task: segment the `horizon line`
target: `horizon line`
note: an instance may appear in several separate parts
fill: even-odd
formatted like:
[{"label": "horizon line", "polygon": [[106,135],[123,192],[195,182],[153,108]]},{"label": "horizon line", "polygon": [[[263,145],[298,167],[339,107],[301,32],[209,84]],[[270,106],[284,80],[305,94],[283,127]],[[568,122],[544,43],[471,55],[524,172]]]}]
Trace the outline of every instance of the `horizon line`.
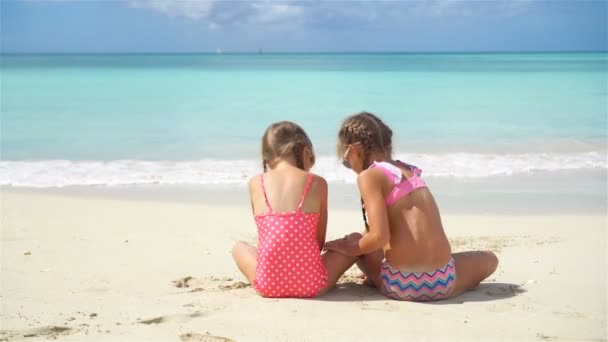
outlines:
[{"label": "horizon line", "polygon": [[603,50],[514,50],[510,51],[504,50],[452,51],[265,51],[261,50],[257,51],[223,51],[219,52],[215,51],[168,51],[164,52],[156,51],[137,51],[133,52],[121,51],[104,52],[84,51],[64,51],[66,52],[52,51],[47,52],[39,51],[18,51],[8,52],[0,51],[0,55],[255,55],[306,54],[522,54],[553,53],[607,53],[608,49]]}]

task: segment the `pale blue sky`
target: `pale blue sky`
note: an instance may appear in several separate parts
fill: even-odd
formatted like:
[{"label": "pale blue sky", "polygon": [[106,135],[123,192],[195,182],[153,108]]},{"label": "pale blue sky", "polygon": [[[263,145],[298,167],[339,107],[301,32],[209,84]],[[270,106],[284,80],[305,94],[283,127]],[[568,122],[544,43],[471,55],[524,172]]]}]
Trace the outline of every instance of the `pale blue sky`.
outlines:
[{"label": "pale blue sky", "polygon": [[461,51],[554,51],[607,50],[607,18],[608,6],[606,1],[545,1],[525,0],[465,1],[449,0],[405,1],[230,1],[211,0],[191,1],[165,0],[76,0],[1,0],[2,51],[6,53],[24,52],[213,52],[218,48],[226,52],[257,52],[259,48],[269,52],[330,52]]}]

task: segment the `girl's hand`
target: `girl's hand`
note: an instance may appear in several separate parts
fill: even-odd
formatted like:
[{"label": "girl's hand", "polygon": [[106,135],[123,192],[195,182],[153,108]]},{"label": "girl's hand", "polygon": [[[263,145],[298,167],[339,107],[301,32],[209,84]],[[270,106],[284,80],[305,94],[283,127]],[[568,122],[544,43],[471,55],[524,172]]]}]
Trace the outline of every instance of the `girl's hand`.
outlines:
[{"label": "girl's hand", "polygon": [[358,239],[355,239],[346,237],[344,238],[335,240],[328,242],[324,245],[324,250],[328,251],[332,251],[348,256],[359,256],[358,249]]}]

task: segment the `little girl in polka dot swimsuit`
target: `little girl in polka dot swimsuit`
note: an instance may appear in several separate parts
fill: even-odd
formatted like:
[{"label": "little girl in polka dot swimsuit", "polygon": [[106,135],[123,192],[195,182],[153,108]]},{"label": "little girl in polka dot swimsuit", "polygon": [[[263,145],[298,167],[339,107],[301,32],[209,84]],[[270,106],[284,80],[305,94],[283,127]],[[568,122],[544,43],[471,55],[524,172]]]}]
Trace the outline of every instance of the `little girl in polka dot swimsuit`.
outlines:
[{"label": "little girl in polka dot swimsuit", "polygon": [[323,294],[332,288],[342,274],[356,262],[357,257],[347,256],[330,250],[321,255],[325,242],[327,219],[327,182],[321,177],[308,173],[315,161],[312,143],[302,128],[294,123],[285,121],[271,124],[266,130],[262,139],[263,173],[252,178],[249,183],[250,197],[258,233],[258,244],[257,248],[243,241],[238,241],[231,252],[238,267],[260,295],[267,297],[315,297]]}]

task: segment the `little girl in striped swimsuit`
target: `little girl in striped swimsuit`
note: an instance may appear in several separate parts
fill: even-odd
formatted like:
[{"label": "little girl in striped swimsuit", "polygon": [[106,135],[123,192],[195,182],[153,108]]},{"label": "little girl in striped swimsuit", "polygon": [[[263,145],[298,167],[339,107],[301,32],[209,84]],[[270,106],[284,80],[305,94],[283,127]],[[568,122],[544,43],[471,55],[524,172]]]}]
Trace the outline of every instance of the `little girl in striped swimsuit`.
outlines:
[{"label": "little girl in striped swimsuit", "polygon": [[375,286],[387,297],[398,300],[421,301],[437,300],[452,297],[475,287],[496,270],[498,260],[492,252],[468,252],[452,254],[449,242],[444,232],[438,208],[432,194],[420,176],[421,172],[418,168],[392,159],[392,130],[372,113],[362,112],[345,119],[338,133],[338,155],[342,157],[344,166],[357,173],[357,183],[361,195],[366,231],[364,235],[354,233],[345,238],[326,243],[325,248],[349,256],[359,256],[358,266],[365,273],[368,284]]},{"label": "little girl in striped swimsuit", "polygon": [[258,233],[258,248],[241,241],[234,246],[232,253],[237,265],[259,294],[265,297],[313,297],[321,295],[333,287],[341,275],[354,264],[357,258],[330,251],[321,254],[325,241],[327,218],[327,182],[322,178],[308,172],[315,162],[312,144],[305,132],[296,124],[289,122],[279,122],[268,127],[262,139],[263,173],[252,178],[249,184],[251,202]]}]

